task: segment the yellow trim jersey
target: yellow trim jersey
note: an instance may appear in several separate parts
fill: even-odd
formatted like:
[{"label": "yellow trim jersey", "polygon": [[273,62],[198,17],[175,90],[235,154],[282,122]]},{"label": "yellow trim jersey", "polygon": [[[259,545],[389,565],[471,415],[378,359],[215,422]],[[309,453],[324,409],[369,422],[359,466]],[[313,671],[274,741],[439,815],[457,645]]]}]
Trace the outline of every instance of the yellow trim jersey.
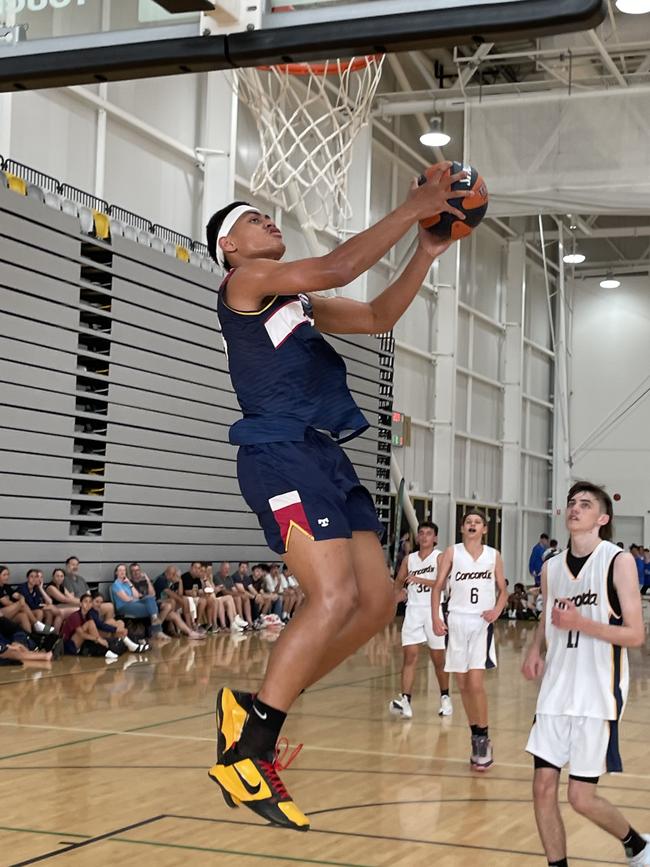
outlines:
[{"label": "yellow trim jersey", "polygon": [[547,597],[545,601],[545,629],[547,648],[545,670],[536,707],[537,714],[589,717],[606,720],[618,720],[622,714],[628,693],[629,673],[626,649],[579,632],[561,630],[551,623],[552,610],[559,600],[567,598],[573,601],[583,616],[596,622],[613,625],[622,625],[621,611],[613,582],[614,559],[621,552],[617,546],[607,541],[601,540],[575,577],[568,568],[566,551],[547,562]]}]

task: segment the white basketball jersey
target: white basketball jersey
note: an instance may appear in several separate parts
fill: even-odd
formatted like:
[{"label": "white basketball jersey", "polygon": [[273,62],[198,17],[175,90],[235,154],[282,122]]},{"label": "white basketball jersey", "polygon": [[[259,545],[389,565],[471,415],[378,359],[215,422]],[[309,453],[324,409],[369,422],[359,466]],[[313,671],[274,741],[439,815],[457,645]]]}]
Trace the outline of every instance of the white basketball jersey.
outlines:
[{"label": "white basketball jersey", "polygon": [[[420,557],[419,552],[415,552],[408,555],[407,570],[409,574],[429,580],[435,581],[437,574],[437,561],[442,551],[436,548],[432,551],[430,555],[423,560]],[[423,585],[415,584],[407,584],[407,606],[423,606],[431,608],[431,594],[432,588]]]},{"label": "white basketball jersey", "polygon": [[589,717],[614,721],[621,716],[627,697],[629,676],[627,650],[583,633],[558,629],[551,623],[551,613],[558,599],[568,598],[574,602],[582,616],[604,624],[621,625],[622,621],[616,598],[610,600],[609,588],[613,591],[613,560],[620,550],[617,546],[602,539],[575,578],[567,566],[567,551],[549,560],[547,564],[547,596],[545,600],[545,630],[547,649],[545,670],[538,698],[536,712],[541,714]]},{"label": "white basketball jersey", "polygon": [[459,543],[453,546],[452,568],[449,578],[449,602],[448,609],[450,613],[479,614],[494,607],[496,599],[495,584],[495,570],[497,550],[484,544],[481,554],[476,560],[472,557],[463,543]]}]

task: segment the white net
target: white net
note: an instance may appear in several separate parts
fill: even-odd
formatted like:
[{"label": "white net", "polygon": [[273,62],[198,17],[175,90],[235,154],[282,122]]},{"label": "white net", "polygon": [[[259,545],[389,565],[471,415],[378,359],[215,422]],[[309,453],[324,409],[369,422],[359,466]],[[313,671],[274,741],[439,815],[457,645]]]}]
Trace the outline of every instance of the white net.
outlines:
[{"label": "white net", "polygon": [[340,228],[352,214],[347,194],[347,177],[352,155],[352,146],[360,130],[367,124],[380,77],[384,55],[310,65],[298,64],[277,67],[241,69],[236,71],[237,93],[256,119],[261,145],[260,159],[251,179],[252,194],[263,192],[275,198],[289,212],[300,207],[313,229]]}]

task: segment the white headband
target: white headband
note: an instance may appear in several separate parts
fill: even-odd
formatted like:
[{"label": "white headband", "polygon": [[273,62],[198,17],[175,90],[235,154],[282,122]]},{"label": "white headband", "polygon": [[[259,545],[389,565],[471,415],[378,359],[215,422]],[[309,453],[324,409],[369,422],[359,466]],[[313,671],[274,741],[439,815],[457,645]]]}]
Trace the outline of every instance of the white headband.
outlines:
[{"label": "white headband", "polygon": [[226,270],[225,260],[226,256],[219,243],[220,239],[230,234],[234,225],[240,217],[247,213],[253,212],[260,213],[257,209],[250,205],[239,205],[230,211],[224,219],[217,235],[216,244],[216,254],[217,260],[222,269]]}]

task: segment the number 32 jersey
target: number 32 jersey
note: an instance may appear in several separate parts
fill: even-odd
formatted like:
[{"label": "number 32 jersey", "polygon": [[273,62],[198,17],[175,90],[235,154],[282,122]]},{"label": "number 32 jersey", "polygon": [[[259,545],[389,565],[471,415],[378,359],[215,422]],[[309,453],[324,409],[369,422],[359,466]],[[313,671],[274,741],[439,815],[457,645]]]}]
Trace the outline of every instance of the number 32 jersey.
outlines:
[{"label": "number 32 jersey", "polygon": [[629,677],[626,649],[579,632],[559,629],[551,623],[551,612],[560,599],[571,599],[582,616],[597,622],[612,625],[622,625],[621,611],[613,582],[614,559],[621,552],[617,546],[602,539],[576,576],[571,573],[566,562],[566,552],[547,561],[547,595],[545,601],[545,630],[547,649],[545,668],[536,709],[539,714],[588,717],[606,720],[618,720],[622,714],[627,697]]},{"label": "number 32 jersey", "polygon": [[[435,549],[424,560],[420,559],[419,553],[415,552],[408,555],[407,570],[409,574],[429,580],[435,581],[437,574],[437,560],[441,553],[440,549]],[[416,606],[423,606],[430,609],[431,605],[431,587],[418,584],[407,584],[407,604],[408,608]]]},{"label": "number 32 jersey", "polygon": [[450,613],[472,614],[479,615],[494,607],[496,599],[495,582],[495,571],[497,552],[494,548],[484,545],[480,556],[475,560],[462,542],[453,546],[452,566],[449,578],[449,603],[448,608]]}]

